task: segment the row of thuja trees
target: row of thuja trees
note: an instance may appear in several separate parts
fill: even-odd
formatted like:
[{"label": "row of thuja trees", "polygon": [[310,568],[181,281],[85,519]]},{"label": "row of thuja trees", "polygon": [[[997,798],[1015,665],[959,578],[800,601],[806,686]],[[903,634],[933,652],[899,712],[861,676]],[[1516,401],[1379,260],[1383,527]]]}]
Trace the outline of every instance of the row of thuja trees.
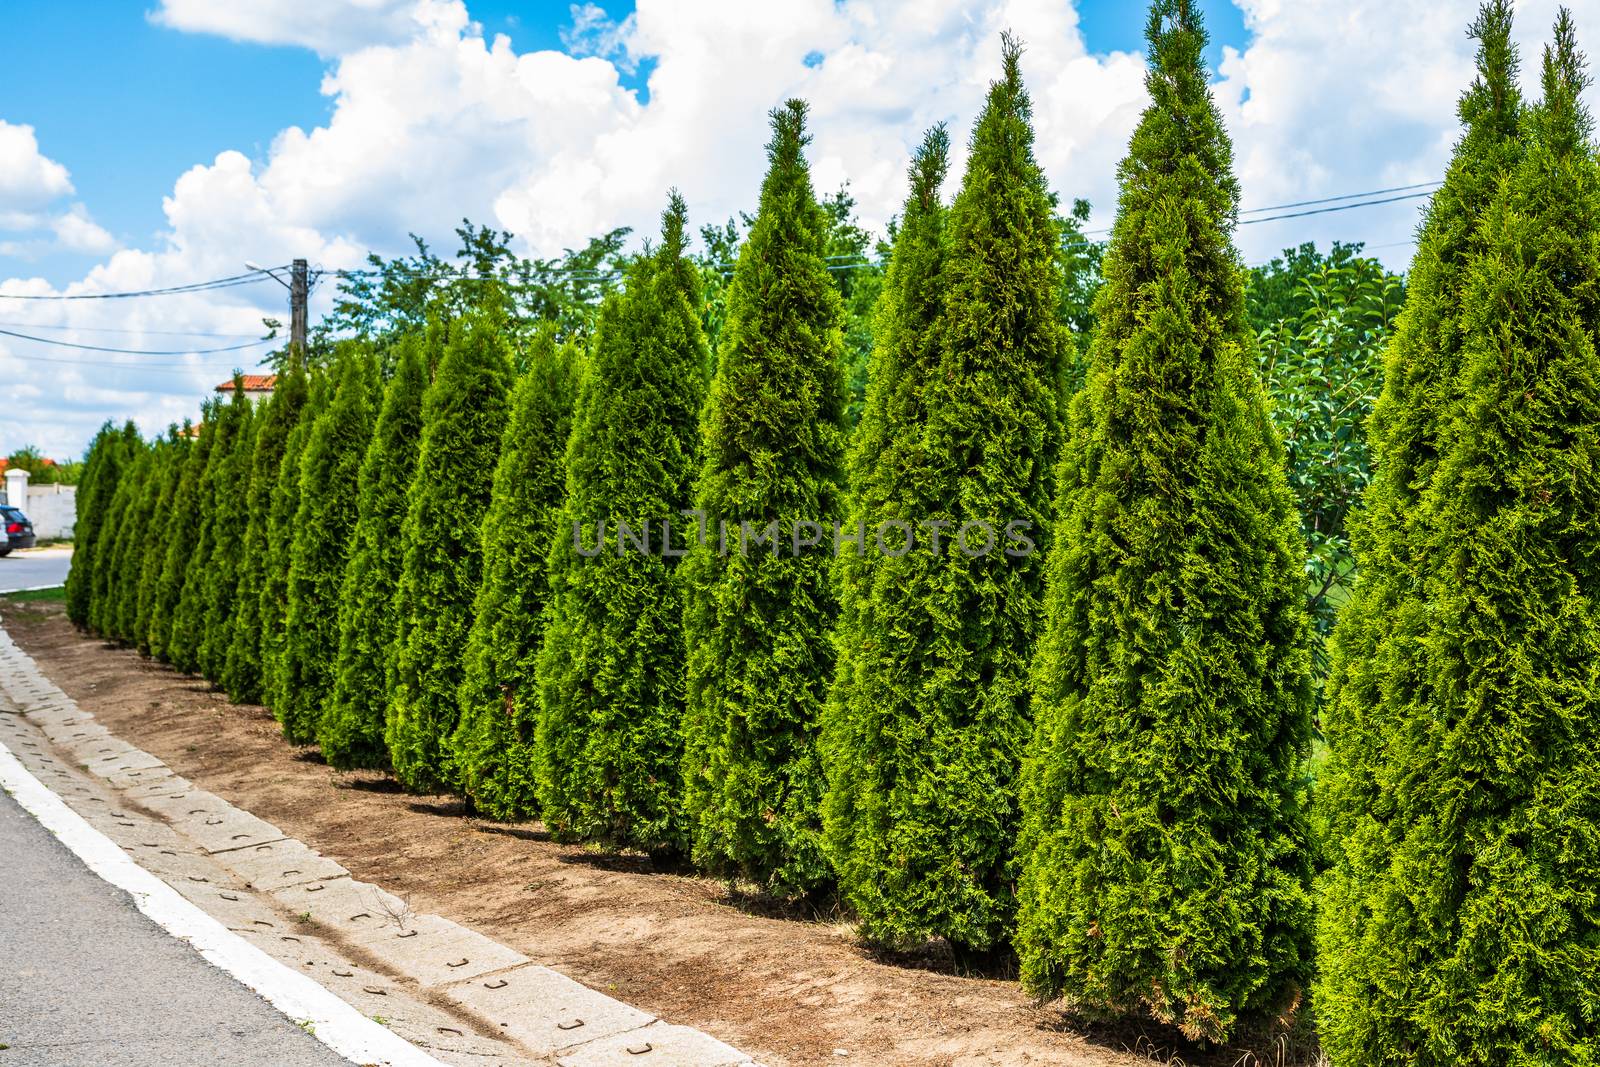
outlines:
[{"label": "row of thuja trees", "polygon": [[[592,333],[510,330],[494,294],[379,345],[346,341],[323,370],[290,364],[269,402],[214,401],[198,427],[145,444],[132,427],[104,430],[90,452],[67,608],[77,622],[271,707],[291,740],[317,744],[335,767],[387,767],[412,791],[457,791],[494,819],[540,818],[562,838],[674,855],[789,897],[836,889],[871,941],[904,947],[938,937],[967,952],[1014,944],[1028,990],[1097,1013],[1146,1014],[1213,1041],[1313,995],[1324,1045],[1337,1064],[1580,1064],[1600,1057],[1597,800],[1595,497],[1600,195],[1570,23],[1559,23],[1537,107],[1519,101],[1508,0],[1490,0],[1476,26],[1480,74],[1461,106],[1468,131],[1430,210],[1374,423],[1378,475],[1358,530],[1362,583],[1334,641],[1325,772],[1310,802],[1316,641],[1306,595],[1329,590],[1285,471],[1282,410],[1264,399],[1257,341],[1274,348],[1268,379],[1318,380],[1283,330],[1257,338],[1231,233],[1239,193],[1201,56],[1206,38],[1187,0],[1156,0],[1149,25],[1150,99],[1126,159],[1082,387],[1074,390],[1079,347],[1061,312],[1060,228],[1039,167],[1014,43],[972,134],[965,176],[947,204],[948,135],[935,128],[918,150],[871,327],[871,364],[852,434],[841,303],[806,165],[803,104],[775,111],[767,177],[708,345],[702,275],[686,255],[682,201],[602,305]],[[1350,508],[1349,494],[1326,491],[1315,521]]]}]

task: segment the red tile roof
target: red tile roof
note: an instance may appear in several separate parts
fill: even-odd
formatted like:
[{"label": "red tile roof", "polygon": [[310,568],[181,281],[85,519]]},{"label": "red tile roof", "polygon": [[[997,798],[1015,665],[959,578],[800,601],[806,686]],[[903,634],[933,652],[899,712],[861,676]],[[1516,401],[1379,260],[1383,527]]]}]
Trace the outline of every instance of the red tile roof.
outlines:
[{"label": "red tile roof", "polygon": [[[275,386],[276,374],[245,374],[241,376],[243,387],[246,392],[271,392]],[[232,392],[234,380],[230,379],[215,386],[214,391],[221,393]]]}]

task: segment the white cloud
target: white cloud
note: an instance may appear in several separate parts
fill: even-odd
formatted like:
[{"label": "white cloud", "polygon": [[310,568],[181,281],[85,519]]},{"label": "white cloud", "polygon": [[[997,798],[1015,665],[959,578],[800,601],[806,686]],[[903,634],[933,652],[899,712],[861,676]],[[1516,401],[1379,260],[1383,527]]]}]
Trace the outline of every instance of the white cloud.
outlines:
[{"label": "white cloud", "polygon": [[[907,156],[932,122],[948,121],[957,150],[955,185],[971,123],[999,66],[999,31],[1012,28],[1026,43],[1022,66],[1034,99],[1038,157],[1063,198],[1089,197],[1103,226],[1115,211],[1115,169],[1145,100],[1141,57],[1089,53],[1072,4],[1054,0],[793,0],[777,5],[731,0],[644,0],[620,23],[594,3],[575,5],[564,51],[518,52],[507,37],[485,38],[460,0],[242,0],[229,4],[164,0],[153,18],[178,30],[314,49],[332,60],[321,87],[333,106],[323,126],[281,130],[258,160],[227,149],[181,173],[164,202],[168,231],[149,249],[118,249],[72,290],[114,290],[166,285],[237,273],[246,259],[277,263],[302,255],[325,267],[357,266],[368,248],[393,255],[413,230],[448,251],[462,216],[512,230],[529,252],[549,256],[619,224],[652,230],[669,186],[683,190],[697,225],[753,207],[764,163],[768,110],[793,94],[811,101],[815,184],[825,193],[849,178],[865,223],[878,228],[900,207]],[[1254,36],[1248,48],[1227,53],[1215,91],[1235,141],[1246,208],[1411,183],[1440,176],[1456,133],[1455,100],[1470,77],[1469,5],[1375,0],[1238,0]],[[0,349],[0,450],[31,439],[57,454],[75,454],[105,414],[135,413],[148,433],[195,407],[197,396],[250,356],[162,357],[106,368],[20,360],[61,354],[7,341]],[[283,291],[272,283],[163,300],[38,304],[26,310],[61,325],[248,333],[264,314],[282,316]],[[30,196],[5,192],[0,229],[47,232],[80,249],[107,248],[110,238],[78,207],[59,207],[72,188],[65,169],[41,156],[31,128],[0,124],[0,190],[34,189]],[[1287,244],[1340,237],[1384,244],[1410,237],[1420,201],[1240,228],[1246,261],[1263,260]],[[1546,37],[1556,0],[1524,0],[1518,35],[1530,41]],[[230,341],[115,334],[122,347],[169,349]],[[1600,0],[1582,0],[1577,15],[1586,39],[1600,40]],[[626,72],[651,59],[647,100],[626,88]],[[0,291],[50,291],[43,281],[10,281]],[[1538,56],[1524,52],[1531,95]],[[1382,251],[1403,266],[1409,248]],[[87,344],[99,334],[60,334]]]},{"label": "white cloud", "polygon": [[105,254],[118,247],[115,238],[106,230],[91,219],[83,205],[75,203],[68,211],[56,217],[50,224],[59,245],[66,250],[88,254]]}]

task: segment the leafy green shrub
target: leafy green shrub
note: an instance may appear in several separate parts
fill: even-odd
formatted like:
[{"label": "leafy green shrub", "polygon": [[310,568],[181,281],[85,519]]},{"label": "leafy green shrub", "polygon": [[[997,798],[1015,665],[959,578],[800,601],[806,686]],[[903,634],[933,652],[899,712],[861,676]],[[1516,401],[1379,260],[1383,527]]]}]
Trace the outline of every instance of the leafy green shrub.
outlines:
[{"label": "leafy green shrub", "polygon": [[1310,741],[1309,633],[1303,606],[1303,557],[1280,444],[1267,414],[1245,311],[1242,273],[1228,231],[1239,201],[1229,141],[1209,92],[1202,52],[1207,39],[1190,0],[1156,0],[1149,23],[1151,97],[1120,170],[1120,206],[1107,255],[1087,385],[1072,403],[1052,548],[1046,622],[1035,665],[1035,728],[1023,774],[1017,945],[1025,990],[1042,997],[1065,997],[1086,1012],[1153,1016],[1195,1038],[1224,1041],[1241,1019],[1291,1007],[1311,974],[1311,858],[1300,776]]},{"label": "leafy green shrub", "polygon": [[[449,744],[463,791],[478,811],[497,819],[512,820],[530,817],[537,810],[533,744],[539,704],[534,671],[545,623],[549,587],[547,557],[557,536],[559,512],[566,488],[564,456],[571,431],[582,349],[575,341],[559,346],[550,327],[536,337],[511,400],[511,413],[483,527],[483,572],[465,652],[465,676],[460,693],[460,720]],[[636,436],[641,428],[638,422],[624,421],[618,428]],[[640,447],[644,438],[635,437],[630,447]]]},{"label": "leafy green shrub", "polygon": [[[812,549],[790,550],[811,532],[802,523],[823,523],[839,512],[847,398],[842,367],[841,302],[823,259],[826,230],[804,157],[806,106],[793,99],[772,113],[773,133],[759,210],[732,277],[716,370],[702,422],[702,461],[695,502],[708,529],[684,566],[687,704],[683,730],[683,801],[697,861],[714,868],[737,871],[784,894],[810,890],[828,877],[819,839],[822,773],[816,749],[817,713],[833,668],[829,632],[835,614],[826,537]],[[776,543],[770,548],[743,543],[721,555],[721,523],[727,522],[737,543],[744,538],[741,522],[759,529],[776,522]]]},{"label": "leafy green shrub", "polygon": [[[601,311],[565,454],[566,498],[549,551],[549,619],[536,670],[541,699],[534,741],[541,816],[557,834],[615,845],[660,850],[682,847],[683,839],[679,770],[684,650],[677,558],[661,555],[662,520],[674,519],[690,498],[697,456],[699,411],[704,394],[708,357],[698,320],[698,273],[684,258],[684,205],[675,195],[665,216],[662,245],[630,267],[623,294],[609,298]],[[621,549],[617,531],[622,522],[637,530],[652,529],[656,549],[649,555]],[[583,544],[601,546],[592,558],[579,555],[574,546],[575,526],[582,526]],[[681,522],[672,542],[680,547],[689,541]]]},{"label": "leafy green shrub", "polygon": [[395,775],[406,788],[416,792],[443,791],[458,784],[446,744],[457,723],[465,646],[482,569],[481,527],[489,499],[509,404],[510,362],[494,310],[475,311],[449,340],[433,380],[424,395],[420,453],[408,496],[403,534],[404,556],[397,603],[399,612],[394,683],[387,712],[385,737]]},{"label": "leafy green shrub", "polygon": [[260,702],[264,697],[262,603],[270,565],[274,558],[269,535],[273,499],[288,439],[308,398],[309,383],[303,371],[279,373],[273,392],[257,415],[249,463],[246,513],[236,569],[237,577],[228,646],[221,681],[234,703]]},{"label": "leafy green shrub", "polygon": [[427,338],[420,331],[400,338],[393,373],[384,392],[382,407],[358,474],[358,515],[339,601],[338,652],[333,689],[317,728],[317,740],[327,761],[336,768],[383,767],[388,763],[384,726],[397,624],[396,596],[403,557],[402,529],[406,510],[406,491],[415,475],[423,397],[429,375]]},{"label": "leafy green shrub", "polygon": [[358,475],[371,435],[373,415],[371,395],[376,372],[371,353],[358,342],[346,342],[335,357],[336,382],[331,396],[312,427],[300,459],[300,482],[290,550],[286,615],[287,629],[282,657],[283,683],[275,710],[287,737],[294,743],[312,743],[333,687],[339,644],[338,615],[346,563],[358,507]]}]

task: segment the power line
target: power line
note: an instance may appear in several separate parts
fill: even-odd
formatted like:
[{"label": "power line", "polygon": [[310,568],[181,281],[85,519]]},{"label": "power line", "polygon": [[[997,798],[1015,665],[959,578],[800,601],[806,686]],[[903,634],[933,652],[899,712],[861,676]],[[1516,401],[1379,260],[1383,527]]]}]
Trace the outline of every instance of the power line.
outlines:
[{"label": "power line", "polygon": [[0,329],[0,335],[60,347],[97,352],[137,355],[161,355],[165,356],[204,355],[239,351],[271,343],[276,338],[259,338],[251,342],[230,346],[207,349],[154,350],[136,349],[90,345],[34,336],[6,329]]},{"label": "power line", "polygon": [[65,359],[46,356],[36,356],[17,353],[8,353],[0,359],[14,359],[31,362],[39,362],[69,366],[118,368],[137,371],[141,373],[180,374],[180,371],[165,368],[187,368],[191,371],[198,371],[210,374],[219,372],[221,366],[211,367],[195,363],[163,362],[154,363],[83,359]]},{"label": "power line", "polygon": [[85,326],[55,323],[35,323],[0,321],[0,327],[12,329],[42,329],[75,332],[138,334],[157,336],[198,337],[221,339],[260,339],[260,333],[220,333],[203,331],[150,329],[141,327],[105,327]]},{"label": "power line", "polygon": [[1386,204],[1432,196],[1434,192],[1422,192],[1354,203],[1252,219],[1242,220],[1239,225],[1246,225],[1311,216],[1357,208]]},{"label": "power line", "polygon": [[253,270],[248,273],[177,286],[142,290],[102,293],[60,294],[24,294],[0,293],[0,299],[40,301],[71,301],[105,299],[122,299],[203,292],[257,283],[271,276],[266,270]]},{"label": "power line", "polygon": [[1243,210],[1239,214],[1250,214],[1332,203],[1394,193],[1405,192],[1443,184],[1441,179],[1409,185],[1318,199],[1308,200]]}]

